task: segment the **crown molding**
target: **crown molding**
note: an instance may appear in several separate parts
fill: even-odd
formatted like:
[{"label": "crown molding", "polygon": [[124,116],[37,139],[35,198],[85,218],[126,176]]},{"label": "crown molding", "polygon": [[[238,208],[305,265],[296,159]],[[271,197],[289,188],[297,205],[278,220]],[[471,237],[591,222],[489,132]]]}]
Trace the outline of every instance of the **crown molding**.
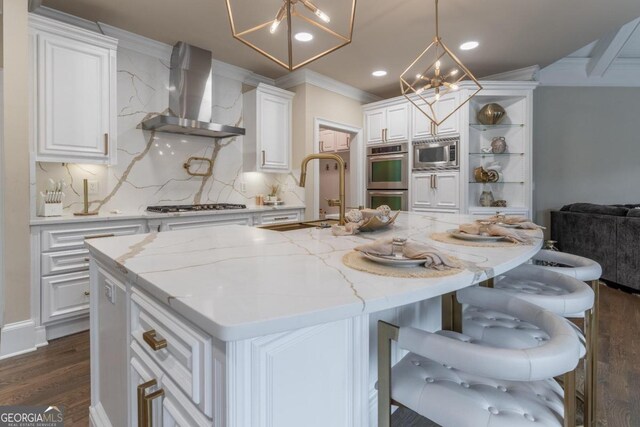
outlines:
[{"label": "crown molding", "polygon": [[485,77],[481,80],[492,81],[537,81],[540,69],[539,65],[534,65],[532,66],[526,67],[501,73],[495,74]]},{"label": "crown molding", "polygon": [[602,76],[589,76],[588,69],[590,58],[578,58],[566,57],[540,70],[539,77],[540,84],[543,86],[573,86],[596,87],[640,87],[640,81],[637,76],[640,75],[640,59],[636,58],[618,58],[614,60]]},{"label": "crown molding", "polygon": [[91,21],[63,12],[45,6],[41,6],[36,9],[31,14],[39,15],[59,21],[73,26],[82,28],[89,31],[100,32],[98,25],[96,22]]},{"label": "crown molding", "polygon": [[119,46],[145,55],[152,56],[156,58],[168,61],[171,58],[172,46],[116,27],[101,22],[97,22],[97,26],[99,30],[106,35],[110,36],[119,40]]},{"label": "crown molding", "polygon": [[356,100],[364,104],[381,100],[382,98],[321,74],[308,69],[299,69],[275,80],[275,85],[280,88],[287,89],[303,84],[310,84],[318,87]]},{"label": "crown molding", "polygon": [[258,84],[262,83],[274,86],[275,84],[274,80],[251,71],[237,66],[213,59],[213,65],[212,67],[214,75],[225,77],[231,79],[240,81],[245,84],[253,86],[258,86]]}]

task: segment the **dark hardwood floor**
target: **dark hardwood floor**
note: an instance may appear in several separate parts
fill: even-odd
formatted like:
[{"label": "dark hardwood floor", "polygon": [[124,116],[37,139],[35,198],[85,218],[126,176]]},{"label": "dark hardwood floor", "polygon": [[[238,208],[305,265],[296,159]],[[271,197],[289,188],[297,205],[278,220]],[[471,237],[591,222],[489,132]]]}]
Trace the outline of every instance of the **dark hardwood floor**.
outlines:
[{"label": "dark hardwood floor", "polygon": [[[6,360],[0,362],[0,405],[64,405],[66,416],[65,426],[88,426],[88,409],[90,397],[89,334],[85,332],[49,342],[49,345],[31,353]],[[602,286],[600,305],[601,309],[599,347],[599,392],[598,425],[604,427],[640,427],[640,338],[638,332],[640,328],[640,297]],[[430,427],[435,425],[407,410],[399,410],[394,414],[393,425],[399,427]]]}]

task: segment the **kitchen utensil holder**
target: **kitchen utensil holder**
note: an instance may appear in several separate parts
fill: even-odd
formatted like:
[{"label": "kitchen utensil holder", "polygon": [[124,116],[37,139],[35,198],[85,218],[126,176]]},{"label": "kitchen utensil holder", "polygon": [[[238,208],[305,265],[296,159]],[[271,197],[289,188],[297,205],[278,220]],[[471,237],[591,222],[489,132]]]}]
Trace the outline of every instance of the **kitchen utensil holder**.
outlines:
[{"label": "kitchen utensil holder", "polygon": [[41,192],[38,197],[37,216],[44,217],[62,216],[63,210],[64,193],[60,193],[61,195],[59,201],[55,202],[47,202],[47,195]]}]

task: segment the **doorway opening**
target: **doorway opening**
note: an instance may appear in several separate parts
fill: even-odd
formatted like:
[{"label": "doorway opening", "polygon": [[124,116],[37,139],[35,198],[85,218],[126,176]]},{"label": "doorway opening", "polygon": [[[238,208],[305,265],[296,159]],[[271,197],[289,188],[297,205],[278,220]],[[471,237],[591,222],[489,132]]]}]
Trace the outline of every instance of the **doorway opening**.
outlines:
[{"label": "doorway opening", "polygon": [[[345,203],[347,211],[352,208],[364,205],[364,191],[363,164],[364,160],[362,142],[362,130],[353,126],[316,118],[314,130],[315,137],[314,152],[319,153],[333,153],[342,157],[345,163]],[[323,218],[327,215],[335,215],[339,214],[339,207],[330,207],[327,199],[337,199],[339,195],[339,176],[338,163],[334,160],[320,160],[319,166],[315,171],[315,177],[314,182],[316,187],[312,217]]]}]

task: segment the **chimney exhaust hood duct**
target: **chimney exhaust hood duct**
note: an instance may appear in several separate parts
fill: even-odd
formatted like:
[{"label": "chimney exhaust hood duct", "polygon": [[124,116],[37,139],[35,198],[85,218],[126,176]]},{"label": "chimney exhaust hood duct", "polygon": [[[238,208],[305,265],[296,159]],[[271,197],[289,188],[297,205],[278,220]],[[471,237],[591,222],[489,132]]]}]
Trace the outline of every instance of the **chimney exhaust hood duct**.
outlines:
[{"label": "chimney exhaust hood duct", "polygon": [[211,122],[212,110],[212,57],[211,52],[179,41],[173,47],[170,66],[170,80],[169,115],[158,115],[141,122],[139,127],[145,130],[218,138],[226,138],[245,134],[245,129]]}]

